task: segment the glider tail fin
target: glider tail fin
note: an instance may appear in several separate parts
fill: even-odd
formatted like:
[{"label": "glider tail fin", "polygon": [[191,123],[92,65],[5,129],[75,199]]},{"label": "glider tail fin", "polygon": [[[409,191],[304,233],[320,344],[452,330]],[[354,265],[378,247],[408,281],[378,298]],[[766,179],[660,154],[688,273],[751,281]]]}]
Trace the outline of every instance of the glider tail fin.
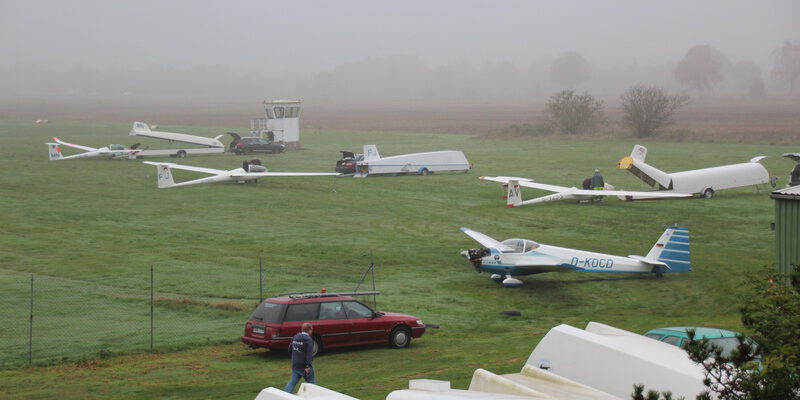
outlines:
[{"label": "glider tail fin", "polygon": [[63,156],[61,152],[61,150],[58,143],[45,143],[48,145],[49,151],[49,160],[59,160],[63,158]]},{"label": "glider tail fin", "polygon": [[134,132],[151,132],[150,128],[149,127],[146,123],[140,122],[137,122],[139,121],[133,123],[133,128],[131,132],[131,136],[137,134]]},{"label": "glider tail fin", "polygon": [[670,267],[670,272],[686,272],[691,271],[689,233],[689,229],[684,227],[669,226],[648,253],[646,257],[647,259],[660,261],[666,264]]},{"label": "glider tail fin", "polygon": [[660,190],[672,190],[672,179],[670,175],[646,163],[645,162],[647,151],[646,147],[636,144],[633,149],[630,156],[624,157],[618,161],[617,168],[622,169],[626,169],[638,177],[647,184],[653,187],[656,187]]},{"label": "glider tail fin", "polygon": [[157,178],[158,188],[168,188],[176,185],[172,176],[171,170],[168,164],[158,163],[144,162],[151,165],[155,165],[157,170]]},{"label": "glider tail fin", "polygon": [[521,187],[517,180],[509,180],[507,184],[507,207],[513,207],[521,205],[522,201],[521,191]]},{"label": "glider tail fin", "polygon": [[376,145],[364,145],[363,149],[364,161],[368,161],[373,160],[380,159],[380,156],[378,152],[377,147]]}]

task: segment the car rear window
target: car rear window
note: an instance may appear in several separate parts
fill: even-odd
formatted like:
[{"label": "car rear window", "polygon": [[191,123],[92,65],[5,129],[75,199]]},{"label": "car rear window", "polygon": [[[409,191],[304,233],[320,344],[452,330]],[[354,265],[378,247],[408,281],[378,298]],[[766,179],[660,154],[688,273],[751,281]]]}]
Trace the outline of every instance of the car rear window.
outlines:
[{"label": "car rear window", "polygon": [[662,341],[673,345],[677,345],[681,338],[676,336],[666,336],[666,337],[662,339]]},{"label": "car rear window", "polygon": [[273,303],[265,301],[261,303],[251,315],[250,320],[256,320],[268,323],[280,323],[282,322],[281,318],[286,304]]},{"label": "car rear window", "polygon": [[299,303],[295,304],[289,304],[284,321],[301,321],[316,320],[317,318],[319,307],[319,303]]}]

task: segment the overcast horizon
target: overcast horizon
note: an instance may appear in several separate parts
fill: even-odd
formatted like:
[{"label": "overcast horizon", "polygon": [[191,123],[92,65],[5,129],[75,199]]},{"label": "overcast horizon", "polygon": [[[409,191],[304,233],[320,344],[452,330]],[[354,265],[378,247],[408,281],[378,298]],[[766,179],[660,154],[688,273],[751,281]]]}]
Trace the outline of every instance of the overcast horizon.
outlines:
[{"label": "overcast horizon", "polygon": [[[766,79],[772,66],[774,50],[786,40],[800,41],[800,2],[794,1],[612,1],[407,1],[403,2],[341,1],[274,2],[270,1],[120,1],[78,0],[69,2],[0,0],[0,72],[7,95],[69,96],[90,93],[131,93],[153,81],[147,96],[158,96],[158,86],[167,87],[178,73],[189,83],[164,90],[167,96],[191,95],[195,87],[220,76],[216,92],[230,90],[228,98],[273,90],[276,96],[335,94],[331,76],[357,74],[360,69],[388,69],[380,73],[402,75],[410,69],[420,69],[384,91],[389,98],[395,89],[398,97],[437,96],[445,90],[437,86],[450,75],[458,75],[462,81],[487,79],[483,86],[451,90],[450,97],[497,88],[496,97],[525,81],[526,90],[513,95],[543,95],[554,87],[543,81],[552,61],[568,50],[580,54],[592,66],[594,77],[605,81],[587,85],[587,89],[611,91],[638,76],[665,85],[670,83],[670,70],[693,45],[711,45],[733,63],[752,60]],[[404,93],[410,83],[425,79],[427,86]],[[362,97],[383,94],[368,87],[355,92]],[[247,78],[259,82],[251,91],[241,87]],[[374,86],[379,79],[371,77],[364,84]],[[495,81],[497,75],[504,75],[505,82]],[[396,60],[400,71],[390,70]],[[130,80],[130,88],[118,80]],[[619,71],[619,81],[610,72]]]}]

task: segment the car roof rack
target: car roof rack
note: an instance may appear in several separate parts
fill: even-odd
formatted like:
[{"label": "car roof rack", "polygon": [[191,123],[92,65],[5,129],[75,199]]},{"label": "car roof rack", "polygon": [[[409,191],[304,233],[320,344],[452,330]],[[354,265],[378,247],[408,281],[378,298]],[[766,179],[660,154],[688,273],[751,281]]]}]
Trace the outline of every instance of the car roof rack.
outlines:
[{"label": "car roof rack", "polygon": [[281,294],[275,297],[287,296],[292,299],[316,298],[327,297],[352,296],[371,295],[377,295],[381,293],[378,291],[362,291],[360,292],[338,292],[334,293],[326,292],[300,293],[291,293]]}]

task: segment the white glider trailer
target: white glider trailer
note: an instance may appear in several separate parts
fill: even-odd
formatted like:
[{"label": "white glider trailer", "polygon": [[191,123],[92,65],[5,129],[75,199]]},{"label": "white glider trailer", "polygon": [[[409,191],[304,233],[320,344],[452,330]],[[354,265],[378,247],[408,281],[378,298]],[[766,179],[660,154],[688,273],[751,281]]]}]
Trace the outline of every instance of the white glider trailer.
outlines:
[{"label": "white glider trailer", "polygon": [[136,154],[136,158],[151,156],[168,156],[172,157],[183,158],[191,154],[204,154],[223,153],[225,150],[225,145],[218,139],[224,135],[219,135],[213,138],[178,133],[155,131],[151,130],[147,124],[142,122],[134,122],[133,129],[128,133],[132,136],[138,136],[164,140],[174,143],[184,143],[193,145],[198,147],[179,147],[171,149],[153,149],[145,148]]},{"label": "white glider trailer", "polygon": [[410,174],[427,175],[435,172],[454,171],[468,172],[472,166],[468,161],[463,152],[451,150],[408,154],[385,157],[381,157],[375,145],[363,145],[363,160],[357,162],[354,177],[365,177],[371,174]]},{"label": "white glider trailer", "polygon": [[[748,162],[694,170],[672,173],[667,173],[645,163],[647,149],[643,146],[636,144],[630,155],[619,160],[616,167],[628,170],[650,186],[657,187],[661,191],[690,194],[698,194],[706,198],[712,198],[716,191],[720,190],[768,183],[775,187],[776,178],[771,178],[764,166],[758,162],[767,156],[755,156]],[[635,197],[634,200],[646,198]]]}]

